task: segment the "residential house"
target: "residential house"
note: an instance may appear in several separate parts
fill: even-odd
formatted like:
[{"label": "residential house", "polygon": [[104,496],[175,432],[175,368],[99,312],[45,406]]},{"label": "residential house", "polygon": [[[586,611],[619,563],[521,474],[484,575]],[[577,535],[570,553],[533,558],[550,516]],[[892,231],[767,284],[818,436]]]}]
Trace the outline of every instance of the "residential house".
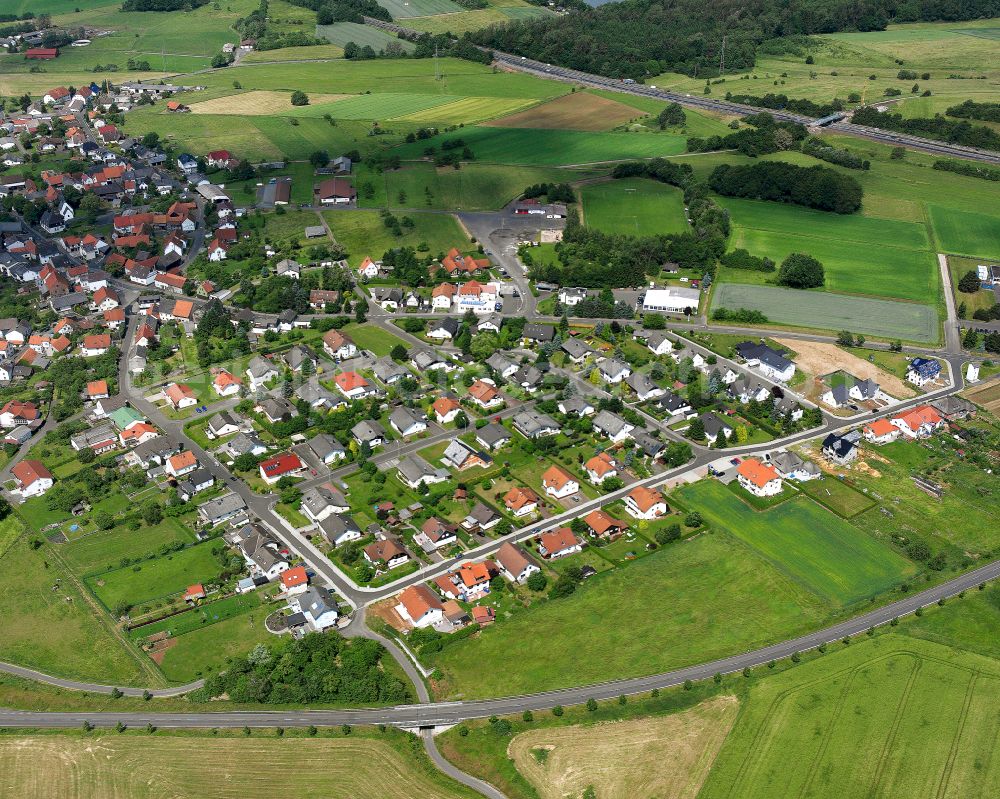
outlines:
[{"label": "residential house", "polygon": [[283,397],[267,396],[255,406],[255,410],[260,413],[272,424],[287,420],[298,416],[298,412],[295,406],[288,400]]},{"label": "residential house", "polygon": [[292,596],[300,594],[306,591],[309,585],[309,579],[305,567],[301,566],[297,566],[287,570],[280,575],[279,580],[283,593],[287,596]]},{"label": "residential house", "polygon": [[665,394],[665,390],[654,383],[647,375],[640,373],[633,373],[626,378],[625,382],[636,394],[638,400],[643,401],[659,398]]},{"label": "residential house", "polygon": [[645,520],[652,520],[666,515],[669,508],[662,494],[657,490],[638,485],[625,497],[625,507],[627,512],[635,518]]},{"label": "residential house", "polygon": [[711,412],[706,412],[699,417],[703,423],[706,439],[709,444],[714,444],[718,438],[720,434],[724,433],[727,438],[731,437],[734,431],[732,427],[721,419],[719,416]]},{"label": "residential house", "polygon": [[492,464],[492,459],[484,453],[477,451],[460,439],[452,439],[448,444],[442,457],[443,462],[451,468],[459,471],[476,466],[486,468]]},{"label": "residential house", "polygon": [[569,527],[562,527],[542,534],[538,537],[537,543],[539,554],[547,560],[551,560],[570,555],[582,550],[582,543]]},{"label": "residential house", "polygon": [[497,525],[502,519],[501,515],[492,508],[486,505],[482,501],[477,501],[470,512],[463,520],[461,524],[465,530],[482,534],[486,531]]},{"label": "residential house", "polygon": [[432,290],[432,298],[431,303],[433,311],[440,310],[449,311],[458,292],[457,288],[454,284],[446,283],[441,283]]},{"label": "residential house", "polygon": [[228,521],[246,509],[246,503],[237,493],[230,492],[222,496],[201,504],[198,508],[198,514],[204,522],[217,525]]},{"label": "residential house", "polygon": [[522,333],[522,341],[526,344],[543,344],[551,342],[555,337],[555,330],[554,326],[550,324],[529,323],[524,326]]},{"label": "residential house", "polygon": [[389,416],[389,424],[404,438],[424,432],[427,428],[427,423],[424,415],[404,406],[400,406],[393,409]]},{"label": "residential house", "polygon": [[786,382],[791,379],[795,371],[794,363],[788,359],[783,354],[764,344],[747,341],[737,344],[734,348],[736,354],[750,366],[758,369],[767,377],[775,381]]},{"label": "residential house", "polygon": [[579,492],[579,484],[575,478],[559,466],[552,465],[542,474],[542,485],[546,493],[556,499],[563,499]]},{"label": "residential house", "polygon": [[298,456],[293,453],[285,452],[262,461],[259,465],[259,472],[262,479],[269,485],[277,483],[283,476],[294,476],[301,472],[304,466]]},{"label": "residential house", "polygon": [[507,356],[500,352],[495,352],[486,360],[486,364],[502,379],[507,379],[518,371],[519,366],[508,358]]},{"label": "residential house", "polygon": [[516,517],[520,518],[532,514],[537,510],[540,499],[536,493],[529,488],[523,487],[512,487],[503,497],[504,503],[507,509]]},{"label": "residential house", "polygon": [[586,398],[575,396],[559,401],[558,406],[559,412],[569,416],[573,416],[581,418],[594,414],[596,410],[595,406]]},{"label": "residential house", "polygon": [[331,435],[326,433],[320,433],[305,443],[309,451],[321,464],[328,465],[345,459],[347,455],[346,448],[335,438]]},{"label": "residential house", "polygon": [[34,402],[29,401],[9,400],[0,410],[0,428],[12,428],[21,425],[29,425],[36,422],[40,417],[39,409]]},{"label": "residential house", "polygon": [[468,390],[468,396],[471,402],[480,407],[486,409],[494,408],[504,404],[504,399],[497,390],[496,387],[481,379],[473,383]]},{"label": "residential house", "polygon": [[194,471],[198,468],[198,463],[197,458],[192,451],[188,450],[170,456],[167,460],[165,466],[165,471],[169,474],[175,477],[179,477]]},{"label": "residential house", "polygon": [[524,584],[532,573],[540,571],[540,568],[520,546],[510,542],[506,542],[496,552],[495,559],[500,568],[503,575],[508,581]]},{"label": "residential house", "polygon": [[939,379],[941,371],[941,366],[940,362],[934,359],[919,357],[914,357],[908,365],[906,375],[906,380],[920,387]]},{"label": "residential house", "polygon": [[334,513],[322,518],[318,523],[319,530],[325,540],[332,546],[338,546],[351,541],[359,540],[362,536],[361,528],[353,518],[345,513]]},{"label": "residential house", "polygon": [[249,379],[249,386],[250,390],[255,391],[270,381],[277,378],[279,375],[277,368],[268,360],[260,356],[255,356],[250,362],[246,371]]},{"label": "residential house", "polygon": [[107,353],[111,347],[111,338],[109,334],[91,334],[83,337],[82,344],[80,352],[83,357],[95,357]]},{"label": "residential house", "polygon": [[617,477],[618,474],[616,461],[606,452],[602,451],[590,458],[584,465],[586,471],[591,482],[598,484],[602,483],[606,479]]},{"label": "residential house", "polygon": [[366,379],[354,371],[346,371],[335,376],[335,383],[338,389],[347,399],[351,400],[361,398],[374,393],[373,389]]},{"label": "residential house", "polygon": [[900,427],[896,426],[888,418],[878,418],[866,424],[863,428],[863,434],[866,440],[874,444],[883,444],[890,443],[896,440],[901,433]]},{"label": "residential house", "polygon": [[324,334],[323,339],[323,349],[331,358],[337,361],[345,360],[353,357],[357,354],[358,350],[352,339],[348,336],[335,329],[331,329]]},{"label": "residential house", "polygon": [[566,353],[569,360],[575,364],[582,364],[590,356],[594,354],[594,349],[581,340],[573,338],[569,338],[561,343],[561,349]]},{"label": "residential house", "polygon": [[441,396],[434,401],[432,408],[436,419],[439,424],[445,424],[454,421],[461,409],[460,403],[456,398],[449,396]]},{"label": "residential house", "polygon": [[414,542],[420,546],[426,552],[430,553],[442,547],[455,544],[457,539],[456,532],[456,527],[432,516],[421,525],[421,531],[414,536]]},{"label": "residential house", "polygon": [[792,479],[800,482],[821,478],[822,472],[813,462],[804,460],[795,453],[781,450],[770,454],[769,461],[779,476],[783,479]]},{"label": "residential house", "polygon": [[17,482],[17,493],[26,499],[42,495],[52,487],[54,480],[52,475],[40,460],[33,459],[25,459],[12,466],[11,473]]},{"label": "residential house", "polygon": [[443,619],[443,606],[441,600],[425,585],[419,584],[405,589],[399,595],[399,603],[395,608],[397,612],[404,621],[416,628],[425,628],[441,623]]},{"label": "residential house", "polygon": [[833,462],[840,465],[845,465],[857,457],[858,451],[855,439],[839,435],[835,433],[831,433],[822,441],[822,451],[824,456]]},{"label": "residential house", "polygon": [[242,380],[223,368],[212,381],[213,389],[219,396],[226,397],[238,395],[240,392],[242,384]]},{"label": "residential house", "polygon": [[646,340],[646,346],[654,355],[661,356],[670,353],[673,345],[671,340],[666,334],[656,331],[649,334]]},{"label": "residential house", "polygon": [[337,603],[330,590],[322,586],[311,586],[302,593],[294,597],[289,604],[291,609],[296,610],[296,614],[302,614],[303,619],[313,631],[322,632],[336,625],[339,614]]},{"label": "residential house", "polygon": [[443,482],[449,479],[450,475],[446,469],[433,467],[418,455],[413,454],[406,457],[398,463],[397,472],[401,480],[412,489],[417,490],[421,483],[428,485]]},{"label": "residential house", "polygon": [[433,320],[429,322],[426,332],[427,337],[440,341],[452,340],[457,335],[460,325],[456,319],[449,317],[439,320]]},{"label": "residential house", "polygon": [[205,429],[206,436],[211,439],[216,439],[221,438],[241,432],[248,432],[253,429],[247,421],[233,412],[226,410],[210,417]]},{"label": "residential house", "polygon": [[586,288],[574,287],[561,287],[558,293],[558,302],[563,305],[569,307],[574,307],[588,298],[588,291]]},{"label": "residential house", "polygon": [[198,468],[186,475],[184,480],[178,484],[178,495],[181,500],[185,502],[189,501],[198,494],[211,488],[215,483],[215,478],[206,468]]},{"label": "residential house", "polygon": [[767,497],[779,494],[782,489],[782,479],[774,467],[756,458],[745,458],[740,463],[737,469],[738,482],[744,489],[758,497]]},{"label": "residential house", "polygon": [[400,545],[393,541],[387,540],[378,540],[365,546],[363,550],[363,554],[366,560],[377,567],[384,566],[388,571],[407,562],[410,556]]},{"label": "residential house", "polygon": [[303,514],[313,522],[320,522],[333,514],[347,513],[350,508],[343,494],[328,483],[310,488],[303,493],[300,508]]},{"label": "residential house", "polygon": [[374,420],[363,420],[353,426],[351,431],[352,435],[359,444],[367,444],[373,449],[378,446],[382,445],[387,438],[386,432],[380,423]]},{"label": "residential house", "polygon": [[512,435],[508,429],[499,423],[492,422],[476,430],[476,441],[486,449],[492,451],[501,448],[511,440]]},{"label": "residential house", "polygon": [[852,400],[859,401],[864,401],[887,402],[891,401],[891,397],[883,391],[878,383],[870,379],[856,379],[849,390],[849,396]]},{"label": "residential house", "polygon": [[604,359],[599,366],[600,377],[607,383],[613,385],[617,385],[631,375],[632,370],[630,365],[618,359]]},{"label": "residential house", "polygon": [[165,397],[176,411],[197,405],[198,401],[197,397],[191,388],[187,384],[172,383],[167,386],[164,392]]},{"label": "residential house", "polygon": [[600,538],[604,538],[612,540],[620,536],[627,530],[629,526],[627,522],[616,519],[601,509],[597,509],[587,514],[583,519],[594,535]]},{"label": "residential house", "polygon": [[924,438],[930,436],[938,429],[945,425],[945,421],[931,405],[920,405],[892,418],[891,423],[895,426],[908,438]]},{"label": "residential house", "polygon": [[594,431],[606,436],[614,443],[622,443],[630,438],[635,426],[610,411],[602,410],[597,413],[593,420]]},{"label": "residential house", "polygon": [[527,408],[515,414],[512,421],[515,428],[527,438],[534,439],[557,434],[561,428],[557,422],[547,415],[531,408]]}]

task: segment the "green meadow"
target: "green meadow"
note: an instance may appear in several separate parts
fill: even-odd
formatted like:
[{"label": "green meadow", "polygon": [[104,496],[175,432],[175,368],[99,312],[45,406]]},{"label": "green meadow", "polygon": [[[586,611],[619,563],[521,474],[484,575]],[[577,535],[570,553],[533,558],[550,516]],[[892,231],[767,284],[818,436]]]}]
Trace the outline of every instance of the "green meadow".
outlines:
[{"label": "green meadow", "polygon": [[402,247],[418,248],[426,244],[428,249],[417,252],[421,257],[428,253],[436,255],[453,247],[464,249],[469,246],[467,237],[452,215],[411,212],[410,217],[414,223],[413,228],[401,228],[403,235],[397,237],[385,226],[379,213],[373,210],[339,210],[323,212],[336,240],[348,250],[351,266],[357,266],[368,256],[378,260],[387,249]]},{"label": "green meadow", "polygon": [[636,178],[631,178],[585,185],[580,189],[585,224],[610,233],[619,233],[640,236],[682,232],[688,229],[683,201],[683,193],[679,188],[655,181]]},{"label": "green meadow", "polygon": [[894,586],[916,572],[911,562],[814,502],[803,497],[794,497],[765,511],[755,511],[730,489],[713,480],[702,480],[681,490],[680,495],[685,502],[701,513],[711,526],[728,532],[754,548],[780,571],[818,596],[835,605],[850,605],[878,594]]},{"label": "green meadow", "polygon": [[941,248],[945,253],[995,259],[1000,257],[1000,217],[966,211],[960,211],[929,203],[928,209],[935,236]]},{"label": "green meadow", "polygon": [[406,52],[411,52],[416,48],[413,43],[376,28],[359,23],[349,22],[340,22],[331,25],[317,26],[316,33],[317,37],[325,38],[333,44],[343,47],[349,42],[353,42],[360,47],[367,45],[372,47],[376,52],[381,51],[388,43],[397,43]]},{"label": "green meadow", "polygon": [[[425,658],[427,666],[443,670],[442,695],[468,699],[546,690],[656,672],[741,651],[795,635],[826,621],[829,611],[827,604],[741,541],[721,531],[670,546],[630,564],[591,577],[568,598],[537,603],[470,638]],[[503,669],[483,669],[483,663],[504,663]],[[739,608],[740,624],[732,623],[734,608]]]}]

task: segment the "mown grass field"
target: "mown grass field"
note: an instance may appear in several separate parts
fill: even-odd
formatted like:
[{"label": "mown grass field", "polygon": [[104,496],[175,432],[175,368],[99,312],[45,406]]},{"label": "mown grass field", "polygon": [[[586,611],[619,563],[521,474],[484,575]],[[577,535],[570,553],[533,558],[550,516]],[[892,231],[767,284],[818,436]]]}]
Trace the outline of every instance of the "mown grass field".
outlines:
[{"label": "mown grass field", "polygon": [[[291,105],[291,94],[287,92],[257,90],[222,96],[200,101],[192,101],[190,105],[192,114],[202,114],[236,116],[251,116],[290,115],[299,109]],[[336,100],[347,98],[351,95],[314,95],[311,99],[313,103],[327,105]]]},{"label": "mown grass field", "polygon": [[406,52],[411,52],[416,48],[413,43],[376,28],[359,23],[349,22],[341,22],[330,25],[316,26],[316,37],[325,38],[333,44],[342,48],[349,42],[353,42],[360,47],[367,45],[372,47],[377,52],[381,52],[388,43],[397,43]]},{"label": "mown grass field", "polygon": [[467,9],[450,0],[386,0],[383,6],[394,19],[403,19],[441,14],[461,13]]},{"label": "mown grass field", "polygon": [[573,92],[521,112],[495,120],[490,124],[496,127],[591,131],[608,131],[639,116],[635,108],[612,99],[587,92]]},{"label": "mown grass field", "polygon": [[334,44],[320,45],[281,48],[265,51],[251,51],[243,58],[241,63],[251,64],[255,63],[279,61],[318,60],[338,59],[343,57],[343,48]]},{"label": "mown grass field", "polygon": [[932,204],[927,207],[936,238],[942,251],[959,255],[976,256],[995,259],[1000,257],[1000,217],[966,211],[959,211]]},{"label": "mown grass field", "polygon": [[[469,799],[478,795],[438,773],[407,734],[390,730],[386,733],[355,730],[350,737],[310,737],[293,733],[281,738],[260,731],[248,739],[235,732],[219,734],[139,734],[82,736],[73,733],[29,736],[8,734],[0,737],[0,763],[9,792],[18,796],[72,796],[81,799],[155,799],[164,796],[165,785],[176,796],[210,796],[216,799],[266,799],[278,794],[305,797],[351,796],[360,799],[407,799],[418,796],[428,799]],[[39,770],[41,760],[49,765]]]},{"label": "mown grass field", "polygon": [[796,290],[771,286],[727,283],[717,285],[713,293],[712,308],[747,308],[759,310],[772,322],[797,327],[839,331],[845,329],[870,336],[926,342],[935,342],[938,338],[938,319],[935,309],[927,305],[844,295],[835,295],[825,292]]},{"label": "mown grass field", "polygon": [[704,799],[791,796],[885,797],[906,796],[970,797],[995,795],[1000,789],[1000,766],[994,758],[1000,726],[993,699],[1000,688],[1000,667],[995,660],[896,635],[867,640],[764,681],[754,687],[699,796]]},{"label": "mown grass field", "polygon": [[424,123],[434,123],[440,126],[466,124],[472,121],[486,120],[506,114],[533,103],[534,100],[510,98],[468,97],[407,114],[394,118],[399,122]]},{"label": "mown grass field", "polygon": [[709,524],[742,540],[757,550],[779,570],[821,598],[836,605],[849,605],[883,592],[916,572],[914,565],[908,560],[810,500],[796,497],[766,511],[756,512],[718,481],[704,480],[681,489],[680,495],[686,504],[699,511]]},{"label": "mown grass field", "polygon": [[[766,256],[779,263],[792,252],[803,252],[818,258],[824,265],[827,291],[898,298],[925,302],[936,297],[940,283],[937,266],[925,227],[921,222],[907,222],[856,215],[841,215],[770,202],[722,197],[717,201],[731,213],[733,224],[732,247],[742,247],[759,256]],[[725,274],[725,280],[756,282],[763,274],[729,269]]]},{"label": "mown grass field", "polygon": [[188,585],[216,578],[221,568],[218,560],[211,552],[212,544],[202,544],[137,564],[88,578],[87,583],[106,608],[112,609],[120,602],[137,605],[146,601],[162,598],[185,590]]},{"label": "mown grass field", "polygon": [[[136,660],[96,614],[102,612],[88,604],[87,599],[73,582],[69,573],[47,548],[32,551],[27,537],[23,537],[5,551],[0,560],[5,575],[0,585],[0,659],[40,670],[47,673],[80,679],[130,684],[149,679],[140,669]],[[1,529],[7,534],[21,523],[13,515],[3,522]]]},{"label": "mown grass field", "polygon": [[398,344],[407,345],[404,341],[388,332],[370,325],[361,325],[352,323],[341,329],[345,334],[351,337],[359,348],[369,350],[379,357],[389,354],[392,348]]},{"label": "mown grass field", "polygon": [[406,246],[416,248],[423,244],[428,246],[428,251],[417,253],[421,257],[428,252],[436,256],[454,246],[464,250],[468,245],[468,239],[453,216],[446,214],[414,213],[409,215],[415,224],[413,228],[401,228],[404,234],[397,238],[385,225],[379,213],[371,210],[324,211],[324,216],[337,240],[348,249],[350,265],[357,266],[368,256],[378,260],[387,249]]},{"label": "mown grass field", "polygon": [[502,24],[510,20],[509,16],[499,9],[487,8],[475,10],[463,10],[459,13],[440,14],[427,16],[405,18],[404,24],[408,27],[425,32],[435,34],[450,33],[454,35],[459,35],[486,27],[491,25]]},{"label": "mown grass field", "polygon": [[873,499],[848,485],[843,481],[828,476],[824,476],[818,479],[807,481],[798,485],[801,491],[844,518],[851,518],[873,507],[875,503]]},{"label": "mown grass field", "polygon": [[[656,672],[786,638],[820,623],[829,612],[817,597],[779,572],[751,548],[724,533],[715,533],[663,549],[628,566],[592,577],[568,598],[542,603],[484,630],[477,638],[460,642],[431,657],[425,665],[443,670],[442,695],[469,698],[530,692]],[[483,669],[483,663],[504,663],[504,669]],[[733,608],[739,608],[741,624],[732,624]]]},{"label": "mown grass field", "polygon": [[584,220],[586,225],[611,233],[618,233],[636,236],[657,235],[686,231],[688,227],[683,201],[683,193],[679,188],[647,179],[631,178],[585,185],[581,190]]},{"label": "mown grass field", "polygon": [[108,531],[96,532],[74,540],[61,549],[66,563],[80,575],[116,568],[122,558],[140,557],[158,550],[160,546],[180,541],[190,544],[194,539],[193,532],[174,517],[166,517],[158,524],[151,526],[146,525],[135,531],[120,526]]},{"label": "mown grass field", "polygon": [[403,158],[420,158],[427,145],[439,145],[441,140],[460,138],[470,147],[478,161],[516,165],[569,165],[674,155],[682,153],[686,145],[681,136],[619,133],[586,132],[566,130],[514,129],[482,126],[466,129],[427,141],[422,141],[400,147],[399,152]]}]

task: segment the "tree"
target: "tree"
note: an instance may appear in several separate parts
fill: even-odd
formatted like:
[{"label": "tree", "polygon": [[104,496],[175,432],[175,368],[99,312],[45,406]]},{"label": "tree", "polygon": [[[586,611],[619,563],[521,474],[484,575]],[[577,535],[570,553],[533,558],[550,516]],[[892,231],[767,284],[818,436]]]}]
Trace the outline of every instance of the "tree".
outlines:
[{"label": "tree", "polygon": [[687,432],[689,438],[696,441],[701,441],[705,439],[705,430],[703,420],[699,417],[692,420]]},{"label": "tree", "polygon": [[970,350],[974,350],[978,348],[979,344],[979,334],[974,328],[968,328],[963,338],[963,348]]},{"label": "tree", "polygon": [[80,463],[87,464],[92,463],[96,458],[96,453],[88,447],[80,450],[76,456]]},{"label": "tree", "polygon": [[258,464],[258,458],[249,452],[248,453],[244,453],[236,457],[233,464],[236,470],[242,472],[254,470]]},{"label": "tree", "polygon": [[111,528],[115,525],[115,517],[107,511],[102,510],[96,512],[93,517],[93,519],[97,527],[102,530],[107,530]]},{"label": "tree", "polygon": [[305,92],[297,90],[292,93],[290,100],[293,106],[305,106],[309,104],[309,99]]},{"label": "tree", "polygon": [[326,167],[330,161],[329,153],[325,150],[317,150],[310,154],[309,161],[314,167]]},{"label": "tree", "polygon": [[655,540],[660,546],[679,540],[681,536],[681,530],[680,525],[675,523],[666,528],[662,528],[655,533]]},{"label": "tree", "polygon": [[849,331],[843,330],[838,333],[837,339],[837,343],[842,346],[847,346],[849,347],[854,345],[854,335]]},{"label": "tree", "polygon": [[981,287],[981,283],[975,270],[970,269],[961,277],[958,283],[958,290],[964,293],[975,293],[979,291]]},{"label": "tree", "polygon": [[527,579],[526,584],[529,589],[536,592],[544,591],[548,582],[545,574],[540,571],[536,571],[531,573]]},{"label": "tree", "polygon": [[781,264],[778,275],[778,281],[780,285],[802,289],[819,287],[823,286],[825,281],[824,270],[822,263],[816,259],[808,255],[800,253],[792,253]]},{"label": "tree", "polygon": [[151,526],[155,525],[162,521],[163,515],[161,506],[153,501],[142,507],[141,516],[146,523]]}]

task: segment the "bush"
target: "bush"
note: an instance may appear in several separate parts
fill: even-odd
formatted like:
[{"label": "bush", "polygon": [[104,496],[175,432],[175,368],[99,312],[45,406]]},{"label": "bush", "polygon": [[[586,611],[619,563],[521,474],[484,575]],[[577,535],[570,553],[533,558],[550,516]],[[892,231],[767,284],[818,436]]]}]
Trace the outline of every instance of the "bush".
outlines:
[{"label": "bush", "polygon": [[290,100],[293,106],[305,106],[309,104],[309,99],[305,92],[297,90],[292,93]]}]

